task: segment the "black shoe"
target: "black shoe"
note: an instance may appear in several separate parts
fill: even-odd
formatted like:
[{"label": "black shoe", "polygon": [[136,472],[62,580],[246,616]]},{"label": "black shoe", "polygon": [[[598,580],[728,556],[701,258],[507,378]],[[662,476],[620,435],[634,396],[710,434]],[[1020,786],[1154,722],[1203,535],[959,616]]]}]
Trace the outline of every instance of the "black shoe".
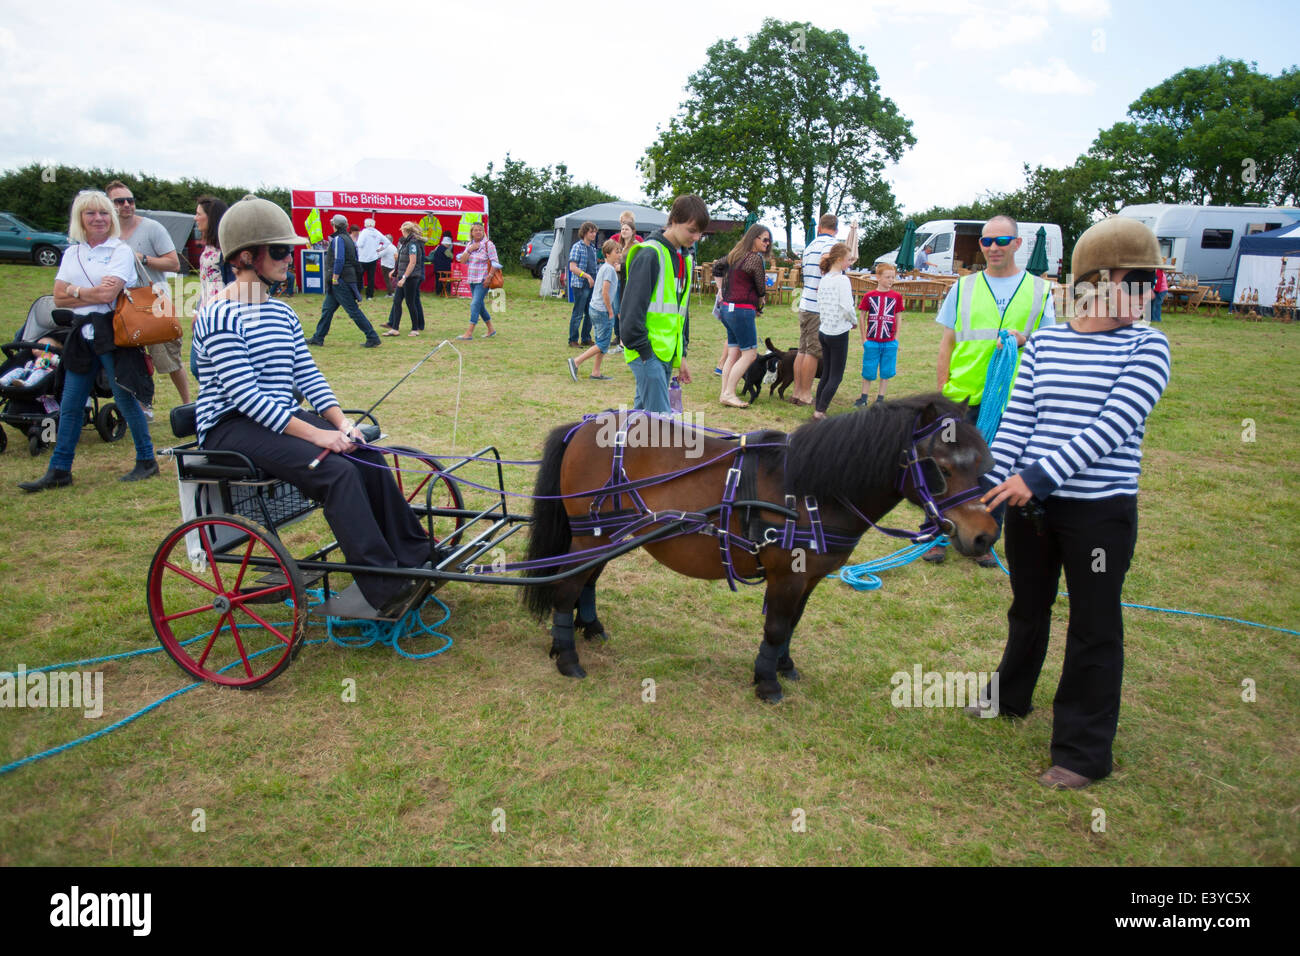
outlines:
[{"label": "black shoe", "polygon": [[36,480],[25,482],[20,482],[18,486],[25,492],[32,493],[52,488],[68,486],[72,484],[72,476],[70,472],[52,469],[46,472],[42,477]]},{"label": "black shoe", "polygon": [[155,458],[147,461],[137,461],[133,470],[119,479],[119,481],[130,482],[146,479],[155,476],[159,474],[159,469]]},{"label": "black shoe", "polygon": [[367,339],[362,345],[363,348],[373,348],[378,347],[382,344],[379,338]]},{"label": "black shoe", "polygon": [[869,398],[865,395],[860,395],[853,403],[854,407],[863,407],[869,404]]},{"label": "black shoe", "polygon": [[394,619],[399,618],[412,608],[420,600],[426,596],[431,585],[431,581],[422,578],[409,581],[390,599],[379,610],[380,617]]},{"label": "black shoe", "polygon": [[309,346],[316,347],[323,346],[325,343],[323,339],[322,340],[314,337],[307,339],[306,344]]}]

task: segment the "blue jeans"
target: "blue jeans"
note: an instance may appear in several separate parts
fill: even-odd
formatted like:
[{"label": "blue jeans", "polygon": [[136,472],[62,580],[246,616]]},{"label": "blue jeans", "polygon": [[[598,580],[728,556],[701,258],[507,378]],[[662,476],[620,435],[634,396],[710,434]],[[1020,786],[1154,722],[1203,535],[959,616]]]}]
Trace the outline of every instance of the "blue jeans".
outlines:
[{"label": "blue jeans", "polygon": [[485,298],[488,290],[486,282],[471,283],[471,301],[470,324],[475,325],[481,316],[484,322],[491,322],[492,318],[485,307]]},{"label": "blue jeans", "polygon": [[1165,291],[1155,294],[1150,306],[1151,317],[1151,321],[1157,323],[1162,321],[1162,303],[1169,293]]},{"label": "blue jeans", "polygon": [[60,409],[57,439],[49,464],[49,470],[71,471],[75,450],[83,428],[85,404],[89,397],[101,362],[112,385],[113,398],[131,432],[135,446],[136,460],[146,462],[154,459],[154,452],[145,416],[136,398],[117,384],[114,373],[113,353],[94,356],[90,371],[84,374],[66,370]]},{"label": "blue jeans", "polygon": [[333,282],[328,285],[322,308],[321,316],[313,337],[316,341],[323,341],[329,331],[334,313],[340,305],[365,336],[367,341],[378,341],[379,338],[368,319],[358,306],[355,287],[346,282]]},{"label": "blue jeans", "polygon": [[672,370],[670,364],[659,359],[651,352],[649,358],[637,358],[628,363],[634,377],[636,387],[633,407],[650,412],[665,414],[673,414],[669,402],[669,386]]},{"label": "blue jeans", "polygon": [[573,291],[574,298],[569,330],[569,342],[576,342],[580,341],[586,342],[591,340],[591,323],[588,309],[592,294],[592,288],[584,281],[582,286]]}]

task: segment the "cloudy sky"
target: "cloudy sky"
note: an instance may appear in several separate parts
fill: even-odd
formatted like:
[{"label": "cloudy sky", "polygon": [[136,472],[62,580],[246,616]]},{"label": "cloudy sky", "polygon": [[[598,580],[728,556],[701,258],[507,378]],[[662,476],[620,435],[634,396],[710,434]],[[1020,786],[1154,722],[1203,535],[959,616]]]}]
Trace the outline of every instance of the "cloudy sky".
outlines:
[{"label": "cloudy sky", "polygon": [[911,212],[1021,185],[1023,164],[1069,164],[1102,128],[1120,120],[1140,92],[1185,67],[1211,63],[1219,56],[1252,60],[1272,75],[1296,63],[1285,4],[1236,0],[1227,16],[1219,3],[1090,0],[824,0],[806,5],[749,0],[702,0],[660,8],[646,3],[587,3],[591,16],[573,16],[574,4],[496,2],[412,4],[325,0],[316,3],[226,2],[208,4],[138,0],[130,5],[70,2],[8,4],[0,28],[0,170],[35,162],[102,166],[255,187],[262,184],[301,188],[323,183],[366,156],[429,159],[460,183],[508,153],[534,166],[565,162],[573,173],[631,201],[643,198],[635,163],[683,98],[684,80],[705,63],[707,47],[721,37],[745,37],[767,16],[844,30],[878,70],[882,89],[913,122],[917,144],[888,175],[904,209]]}]

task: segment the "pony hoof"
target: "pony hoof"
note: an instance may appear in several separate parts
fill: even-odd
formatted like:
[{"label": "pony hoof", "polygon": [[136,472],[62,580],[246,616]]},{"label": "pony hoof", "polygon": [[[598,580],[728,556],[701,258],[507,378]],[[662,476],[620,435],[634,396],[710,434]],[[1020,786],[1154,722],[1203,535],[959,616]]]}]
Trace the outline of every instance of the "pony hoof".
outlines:
[{"label": "pony hoof", "polygon": [[611,640],[611,636],[606,630],[601,622],[598,619],[587,624],[580,625],[583,629],[583,636],[585,640],[592,641],[597,641],[604,643]]},{"label": "pony hoof", "polygon": [[581,665],[577,654],[573,651],[562,651],[555,656],[557,670],[564,676],[577,679],[585,678],[587,674]]},{"label": "pony hoof", "polygon": [[768,703],[778,703],[783,699],[783,695],[780,683],[776,680],[769,680],[755,679],[755,693],[758,698]]},{"label": "pony hoof", "polygon": [[800,680],[802,675],[800,673],[792,664],[788,669],[778,671],[779,676],[784,679],[794,681]]}]

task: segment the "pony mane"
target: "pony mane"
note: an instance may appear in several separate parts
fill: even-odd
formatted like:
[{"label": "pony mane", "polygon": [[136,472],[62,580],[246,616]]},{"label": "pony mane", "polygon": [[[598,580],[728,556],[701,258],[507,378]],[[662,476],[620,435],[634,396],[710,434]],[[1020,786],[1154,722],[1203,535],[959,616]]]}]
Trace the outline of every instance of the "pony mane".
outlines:
[{"label": "pony mane", "polygon": [[791,435],[785,471],[785,489],[787,493],[809,494],[827,498],[840,496],[852,501],[861,500],[872,488],[891,487],[899,467],[899,454],[911,436],[918,417],[932,403],[942,417],[949,416],[964,422],[965,407],[949,400],[940,393],[929,393],[893,399],[855,411],[804,424]]}]

